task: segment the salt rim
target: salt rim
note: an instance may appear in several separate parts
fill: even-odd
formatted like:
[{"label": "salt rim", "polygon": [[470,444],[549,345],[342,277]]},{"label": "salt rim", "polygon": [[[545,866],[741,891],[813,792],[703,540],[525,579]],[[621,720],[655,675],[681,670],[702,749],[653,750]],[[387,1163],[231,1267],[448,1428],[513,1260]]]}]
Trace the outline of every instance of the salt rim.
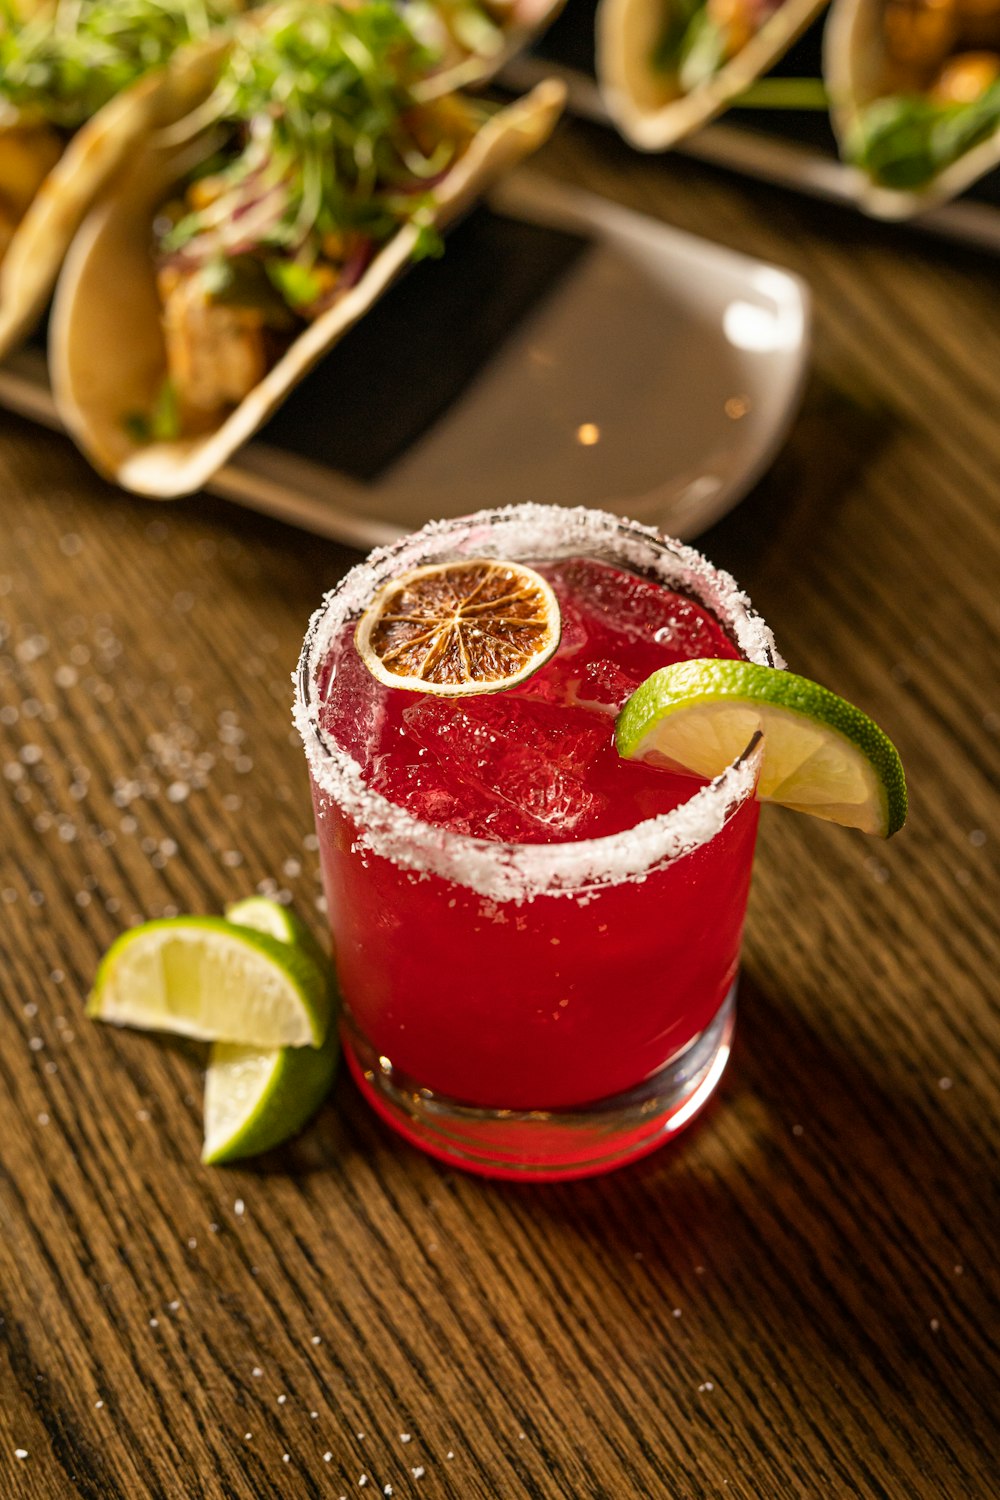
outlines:
[{"label": "salt rim", "polygon": [[610,558],[688,594],[717,616],[750,662],[784,668],[770,630],[728,573],[715,568],[697,551],[646,526],[603,511],[530,504],[483,510],[458,520],[435,521],[389,546],[376,549],[329,591],[310,620],[294,682],[296,691],[293,713],[315,787],[338,805],[358,830],[351,850],[376,854],[423,878],[435,875],[498,902],[525,902],[544,895],[589,896],[624,882],[635,882],[715,838],[737,807],[753,793],[762,751],[756,741],[722,774],[675,809],[612,835],[557,845],[507,844],[471,837],[427,824],[367,787],[359,763],[325,738],[318,725],[321,702],[316,692],[317,674],[342,623],[362,610],[388,578],[429,562],[464,555],[548,561],[582,555]]}]

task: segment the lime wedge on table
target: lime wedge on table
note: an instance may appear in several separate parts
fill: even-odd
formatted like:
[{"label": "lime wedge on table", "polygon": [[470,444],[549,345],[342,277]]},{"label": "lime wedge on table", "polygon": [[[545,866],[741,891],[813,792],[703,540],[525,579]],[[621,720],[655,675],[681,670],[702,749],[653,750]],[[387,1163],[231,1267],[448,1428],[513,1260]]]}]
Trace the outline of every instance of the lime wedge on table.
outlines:
[{"label": "lime wedge on table", "polygon": [[318,1046],[325,1042],[333,1005],[328,963],[324,968],[299,947],[220,918],[193,916],[152,921],[125,932],[112,945],[101,962],[87,1009],[89,1015],[112,1023],[209,1040],[222,1039],[264,1047]]},{"label": "lime wedge on table", "polygon": [[291,908],[265,896],[255,895],[225,906],[225,917],[228,922],[263,933],[283,943],[294,945],[308,955],[325,971],[329,968],[329,959],[310,929]]},{"label": "lime wedge on table", "polygon": [[900,829],[907,815],[905,775],[896,749],[880,728],[859,709],[812,681],[784,671],[743,661],[689,660],[660,669],[639,686],[624,705],[616,724],[616,746],[625,759],[655,759],[711,779],[737,759],[756,731],[763,731],[763,758],[756,797],[887,838]]},{"label": "lime wedge on table", "polygon": [[[339,1051],[336,1027],[331,1025],[322,1046],[268,1048],[219,1041],[212,1046],[206,1079],[204,1109],[205,1137],[201,1160],[208,1164],[220,1163],[268,1151],[297,1133],[320,1105],[329,1091],[336,1069]],[[308,928],[288,908],[258,895],[226,907],[229,922],[262,932],[309,955],[326,974],[332,990],[331,964]]]},{"label": "lime wedge on table", "polygon": [[339,1049],[336,1029],[332,1028],[321,1048],[305,1047],[264,1048],[221,1042],[213,1044],[206,1078],[204,1104],[205,1137],[201,1160],[209,1165],[262,1153],[284,1142],[299,1131],[319,1107],[329,1091],[336,1069]]}]

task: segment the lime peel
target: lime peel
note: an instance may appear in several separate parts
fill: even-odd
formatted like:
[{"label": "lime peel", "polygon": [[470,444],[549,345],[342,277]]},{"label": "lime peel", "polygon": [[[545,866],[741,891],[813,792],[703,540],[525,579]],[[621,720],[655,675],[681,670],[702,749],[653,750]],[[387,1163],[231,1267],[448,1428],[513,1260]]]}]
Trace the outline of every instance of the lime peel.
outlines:
[{"label": "lime peel", "polygon": [[908,808],[905,778],[897,750],[882,730],[860,710],[817,683],[787,672],[745,661],[698,659],[673,664],[650,675],[627,700],[616,722],[616,747],[625,759],[649,759],[713,779],[737,759],[758,730],[765,740],[756,797],[886,838],[903,826]]}]

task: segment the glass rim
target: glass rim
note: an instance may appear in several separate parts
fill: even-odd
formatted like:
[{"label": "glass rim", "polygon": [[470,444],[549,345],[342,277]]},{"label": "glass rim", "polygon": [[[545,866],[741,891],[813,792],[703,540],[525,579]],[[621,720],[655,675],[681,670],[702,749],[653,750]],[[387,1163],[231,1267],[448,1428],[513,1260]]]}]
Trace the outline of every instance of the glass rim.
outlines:
[{"label": "glass rim", "polygon": [[477,838],[428,823],[367,787],[360,764],[319,727],[318,673],[339,627],[360,613],[384,582],[412,568],[458,555],[546,561],[575,556],[598,556],[685,593],[711,612],[729,632],[747,661],[783,668],[770,630],[733,579],[692,548],[651,528],[604,511],[532,504],[491,508],[448,521],[435,521],[387,546],[376,549],[329,590],[310,620],[295,676],[294,721],[303,743],[314,787],[335,802],[355,826],[354,849],[386,858],[418,877],[435,875],[497,901],[525,901],[541,895],[588,895],[643,878],[710,842],[754,791],[763,750],[759,732],[723,772],[677,807],[612,835],[553,844],[509,843]]}]

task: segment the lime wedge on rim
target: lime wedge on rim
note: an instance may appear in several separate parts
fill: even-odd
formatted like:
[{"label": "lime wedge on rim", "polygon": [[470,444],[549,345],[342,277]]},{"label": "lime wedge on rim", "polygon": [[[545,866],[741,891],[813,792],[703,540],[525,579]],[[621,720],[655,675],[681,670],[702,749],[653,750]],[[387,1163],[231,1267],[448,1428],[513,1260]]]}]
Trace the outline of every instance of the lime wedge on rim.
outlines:
[{"label": "lime wedge on rim", "polygon": [[898,753],[886,734],[863,712],[820,685],[791,673],[743,661],[699,659],[677,663],[654,672],[627,700],[616,722],[615,736],[618,753],[627,759],[646,759],[710,778],[719,775],[742,754],[755,732],[763,731],[763,757],[757,790],[758,800],[769,801],[887,838],[902,827],[908,810],[905,777]]},{"label": "lime wedge on rim", "polygon": [[[204,1107],[205,1133],[202,1162],[217,1165],[270,1150],[296,1134],[316,1111],[328,1093],[337,1068],[339,1048],[336,1026],[330,1025],[323,1046],[269,1048],[218,1041],[212,1046],[206,1078]],[[287,908],[265,897],[253,896],[225,908],[228,921],[264,933],[311,956],[326,975],[332,991],[333,980],[330,962],[306,925]]]},{"label": "lime wedge on rim", "polygon": [[322,969],[308,953],[265,933],[215,917],[187,916],[148,922],[127,931],[114,942],[101,961],[87,1008],[89,1016],[120,1025],[167,1032],[205,1040],[222,1039],[264,1047],[320,1046],[326,1038],[333,1006],[328,964]]}]

